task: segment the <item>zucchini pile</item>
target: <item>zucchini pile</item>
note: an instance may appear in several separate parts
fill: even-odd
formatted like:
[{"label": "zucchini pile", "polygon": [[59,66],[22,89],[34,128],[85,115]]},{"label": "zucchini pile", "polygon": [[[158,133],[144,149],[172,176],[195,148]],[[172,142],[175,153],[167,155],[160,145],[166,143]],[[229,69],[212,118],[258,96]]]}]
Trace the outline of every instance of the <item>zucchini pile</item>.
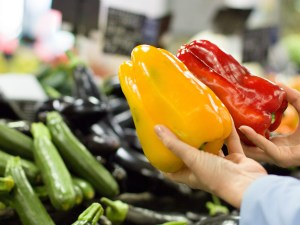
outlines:
[{"label": "zucchini pile", "polygon": [[73,133],[66,123],[63,118],[58,112],[53,111],[47,113],[45,122],[33,122],[31,125],[31,136],[27,135],[15,129],[9,127],[5,124],[0,124],[0,201],[2,206],[1,213],[8,209],[14,210],[23,225],[54,225],[55,223],[49,212],[49,205],[52,211],[65,212],[70,210],[84,202],[95,198],[95,196],[111,198],[119,194],[119,185],[108,169],[98,161]]}]

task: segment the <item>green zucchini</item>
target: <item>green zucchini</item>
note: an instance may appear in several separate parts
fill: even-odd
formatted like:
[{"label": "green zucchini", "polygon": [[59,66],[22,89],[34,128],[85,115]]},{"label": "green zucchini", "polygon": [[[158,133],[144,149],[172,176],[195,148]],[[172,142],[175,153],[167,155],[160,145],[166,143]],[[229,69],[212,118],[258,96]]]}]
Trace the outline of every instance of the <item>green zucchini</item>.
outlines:
[{"label": "green zucchini", "polygon": [[91,184],[85,180],[81,178],[77,177],[73,177],[72,179],[74,184],[75,185],[79,187],[81,189],[83,196],[84,199],[87,200],[93,199],[95,195],[95,190]]},{"label": "green zucchini", "polygon": [[0,123],[0,147],[1,147],[6,151],[11,154],[16,156],[20,156],[22,158],[29,159],[33,159],[33,154],[32,149],[33,143],[32,138],[15,129],[8,127],[6,124]]},{"label": "green zucchini", "polygon": [[[41,179],[40,173],[38,168],[34,163],[34,162],[24,159],[19,159],[21,160],[21,164],[29,181],[34,184],[38,183],[42,180]],[[0,150],[0,176],[2,176],[4,175],[7,162],[10,158],[14,157],[14,156]]]},{"label": "green zucchini", "polygon": [[83,199],[83,193],[79,186],[75,185],[74,186],[74,190],[76,195],[75,202],[76,205],[80,205],[82,203]]},{"label": "green zucchini", "polygon": [[[48,200],[49,198],[49,196],[47,188],[45,185],[41,185],[43,186],[37,186],[33,187],[35,192],[42,201],[44,200]],[[77,205],[81,204],[84,198],[81,188],[75,184],[74,185],[74,189],[76,197],[75,198],[75,204]]]},{"label": "green zucchini", "polygon": [[109,171],[101,164],[100,164],[87,148],[83,145],[73,133],[58,112],[54,111],[47,113],[47,119],[46,117],[47,125],[49,129],[54,143],[57,147],[61,155],[72,172],[74,174],[79,176],[83,178],[93,185],[95,189],[100,195],[110,197],[117,195],[119,192],[119,188],[118,184],[115,179]]},{"label": "green zucchini", "polygon": [[46,186],[42,185],[40,186],[33,186],[34,191],[41,201],[49,200],[49,196]]},{"label": "green zucchini", "polygon": [[33,147],[34,158],[37,165],[40,171],[43,181],[46,185],[49,196],[50,201],[54,207],[58,210],[63,210],[65,211],[71,209],[75,204],[75,200],[76,196],[72,180],[71,175],[60,155],[54,144],[52,143],[50,134],[48,129],[41,121],[36,123],[32,123],[31,130],[33,137]]},{"label": "green zucchini", "polygon": [[6,176],[10,176],[14,179],[15,185],[11,192],[11,197],[10,201],[11,207],[15,209],[23,225],[55,225],[55,224],[42,203],[35,193],[26,176],[21,164],[20,157],[14,157],[9,159],[7,165],[5,173]]}]

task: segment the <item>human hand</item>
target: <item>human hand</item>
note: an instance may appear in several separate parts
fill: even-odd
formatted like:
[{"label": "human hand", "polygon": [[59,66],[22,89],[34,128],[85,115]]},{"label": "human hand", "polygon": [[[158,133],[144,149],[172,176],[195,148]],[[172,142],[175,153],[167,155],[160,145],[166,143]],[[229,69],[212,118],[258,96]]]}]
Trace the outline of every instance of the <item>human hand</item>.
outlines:
[{"label": "human hand", "polygon": [[199,150],[179,140],[169,129],[162,125],[157,125],[155,128],[155,132],[166,147],[183,160],[185,166],[177,172],[173,173],[164,173],[165,176],[174,181],[184,183],[192,188],[206,191],[220,197],[235,207],[239,208],[241,204],[242,198],[245,191],[251,183],[259,177],[267,174],[264,168],[257,162],[245,156],[237,133],[234,127],[230,136],[227,140],[227,146],[229,154],[226,156],[219,156]]},{"label": "human hand", "polygon": [[[283,135],[271,137],[269,140],[262,136],[256,133],[252,128],[246,126],[242,126],[238,129],[256,146],[249,146],[243,145],[244,153],[249,157],[254,159],[258,161],[267,162],[284,168],[292,166],[300,166],[300,126],[298,126],[295,132],[289,135]],[[287,95],[288,102],[296,109],[299,116],[300,110],[300,92],[287,86],[283,84],[279,85],[286,91]]]}]

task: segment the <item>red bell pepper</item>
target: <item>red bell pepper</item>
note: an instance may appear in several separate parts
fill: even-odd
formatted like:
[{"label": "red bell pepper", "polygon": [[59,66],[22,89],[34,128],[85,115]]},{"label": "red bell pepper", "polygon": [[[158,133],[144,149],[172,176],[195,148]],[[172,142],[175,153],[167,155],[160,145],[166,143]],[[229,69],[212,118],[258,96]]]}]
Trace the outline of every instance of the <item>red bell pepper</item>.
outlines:
[{"label": "red bell pepper", "polygon": [[[283,114],[288,104],[286,96],[286,92],[277,85],[268,80],[258,76],[253,75],[249,71],[230,55],[224,52],[216,45],[206,40],[195,40],[188,44],[182,46],[178,51],[177,56],[197,78],[210,87],[221,100],[229,111],[237,128],[242,125],[246,125],[251,127],[258,133],[268,138],[270,137],[270,132],[274,131],[279,126]],[[239,134],[242,141],[247,144],[252,144],[240,131]]]}]

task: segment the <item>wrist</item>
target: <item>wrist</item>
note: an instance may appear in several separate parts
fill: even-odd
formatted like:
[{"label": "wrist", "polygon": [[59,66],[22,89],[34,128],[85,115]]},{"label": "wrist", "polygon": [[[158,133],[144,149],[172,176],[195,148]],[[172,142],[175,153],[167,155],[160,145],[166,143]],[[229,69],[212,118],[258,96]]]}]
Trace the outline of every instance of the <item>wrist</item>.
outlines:
[{"label": "wrist", "polygon": [[259,178],[268,174],[255,174],[255,175],[243,172],[244,171],[238,171],[236,175],[231,179],[233,180],[228,180],[227,184],[222,187],[223,188],[218,188],[216,191],[216,195],[223,199],[225,201],[233,206],[233,207],[240,208],[244,195],[246,191],[251,185],[254,182]]}]

